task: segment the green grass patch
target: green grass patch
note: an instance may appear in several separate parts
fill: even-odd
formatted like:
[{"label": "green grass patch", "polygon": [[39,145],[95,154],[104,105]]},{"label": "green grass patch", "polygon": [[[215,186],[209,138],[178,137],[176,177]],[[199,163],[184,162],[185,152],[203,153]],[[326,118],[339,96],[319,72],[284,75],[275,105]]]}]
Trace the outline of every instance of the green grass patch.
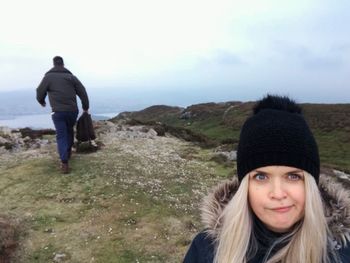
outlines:
[{"label": "green grass patch", "polygon": [[321,166],[322,165],[334,168],[345,171],[350,172],[350,136],[349,132],[343,131],[331,131],[327,132],[321,131],[315,131],[315,135],[319,148],[321,162]]},{"label": "green grass patch", "polygon": [[0,208],[2,212],[19,218],[24,224],[25,231],[19,234],[23,248],[20,262],[52,262],[56,252],[66,254],[70,262],[113,262],[181,262],[193,235],[201,229],[199,206],[206,190],[223,178],[227,177],[231,168],[211,161],[213,153],[211,149],[203,149],[194,145],[173,139],[154,145],[154,140],[140,140],[120,141],[98,152],[90,154],[74,154],[70,164],[72,170],[69,175],[60,174],[58,162],[55,155],[25,160],[15,163],[0,172]]}]

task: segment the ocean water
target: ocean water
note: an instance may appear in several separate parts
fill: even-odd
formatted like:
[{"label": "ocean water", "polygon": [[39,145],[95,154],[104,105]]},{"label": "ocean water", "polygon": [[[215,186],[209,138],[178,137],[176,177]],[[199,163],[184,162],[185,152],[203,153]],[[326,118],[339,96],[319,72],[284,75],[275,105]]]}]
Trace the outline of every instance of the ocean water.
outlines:
[{"label": "ocean water", "polygon": [[[49,128],[54,129],[54,126],[51,117],[51,113],[46,113],[48,114],[37,114],[25,115],[10,117],[8,119],[4,118],[5,119],[0,119],[0,127],[5,126],[11,128],[23,128],[28,127],[34,129],[47,129]],[[101,113],[97,114],[92,114],[92,119],[98,120],[102,120],[109,119],[118,115],[118,113]]]}]

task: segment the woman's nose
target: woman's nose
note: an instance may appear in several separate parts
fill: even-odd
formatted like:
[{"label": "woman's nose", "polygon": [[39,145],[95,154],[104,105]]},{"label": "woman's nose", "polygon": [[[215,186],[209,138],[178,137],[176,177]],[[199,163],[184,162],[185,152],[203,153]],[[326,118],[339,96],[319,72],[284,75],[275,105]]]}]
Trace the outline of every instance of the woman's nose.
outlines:
[{"label": "woman's nose", "polygon": [[286,193],[282,184],[278,181],[273,181],[272,183],[271,181],[270,197],[276,199],[282,199],[286,197]]}]

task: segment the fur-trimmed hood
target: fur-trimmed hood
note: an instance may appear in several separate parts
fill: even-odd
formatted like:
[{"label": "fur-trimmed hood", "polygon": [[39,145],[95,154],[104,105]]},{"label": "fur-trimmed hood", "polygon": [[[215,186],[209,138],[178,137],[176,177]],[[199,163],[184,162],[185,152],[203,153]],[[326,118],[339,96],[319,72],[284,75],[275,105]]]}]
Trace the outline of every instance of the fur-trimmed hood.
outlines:
[{"label": "fur-trimmed hood", "polygon": [[[350,243],[350,192],[344,188],[342,184],[338,182],[332,177],[321,173],[319,181],[319,187],[325,206],[325,212],[329,227],[335,241],[334,247],[345,247],[349,241]],[[225,181],[217,186],[204,200],[202,208],[202,220],[206,229],[208,234],[214,239],[218,234],[222,225],[220,218],[224,208],[236,192],[239,186],[238,178],[233,178],[235,179]]]}]

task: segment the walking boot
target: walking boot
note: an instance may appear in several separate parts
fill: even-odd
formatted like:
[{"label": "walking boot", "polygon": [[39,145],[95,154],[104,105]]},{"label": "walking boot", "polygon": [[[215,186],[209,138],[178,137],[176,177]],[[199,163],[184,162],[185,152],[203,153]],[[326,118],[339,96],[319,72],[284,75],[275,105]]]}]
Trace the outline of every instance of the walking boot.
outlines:
[{"label": "walking boot", "polygon": [[69,172],[69,168],[68,163],[61,163],[61,172],[64,174],[68,174]]}]

